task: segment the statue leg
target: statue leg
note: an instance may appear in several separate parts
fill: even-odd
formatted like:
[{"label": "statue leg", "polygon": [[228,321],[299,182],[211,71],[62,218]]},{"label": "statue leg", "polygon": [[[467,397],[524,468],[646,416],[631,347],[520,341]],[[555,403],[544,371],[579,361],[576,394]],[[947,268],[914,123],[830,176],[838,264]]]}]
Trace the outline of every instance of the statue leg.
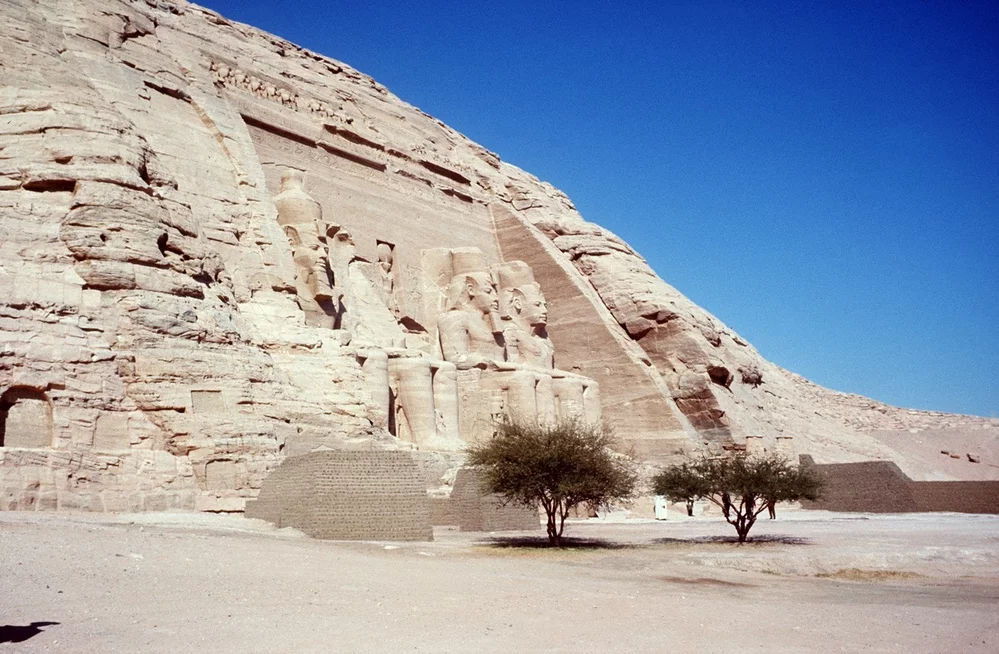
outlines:
[{"label": "statue leg", "polygon": [[581,378],[570,377],[553,378],[553,383],[556,399],[558,420],[567,420],[577,418],[584,419],[583,384]]},{"label": "statue leg", "polygon": [[460,439],[459,430],[457,370],[454,364],[446,362],[433,362],[432,367],[432,379],[434,407],[442,422],[438,427],[437,433],[438,437],[454,440]]},{"label": "statue leg", "polygon": [[557,419],[557,409],[555,393],[552,376],[549,374],[538,374],[535,390],[536,403],[537,407],[537,418],[539,423],[548,424],[554,424]]},{"label": "statue leg", "polygon": [[379,350],[370,350],[359,353],[365,385],[372,401],[369,418],[374,426],[387,429],[389,424],[388,416],[391,409],[388,363],[388,358],[386,352]]},{"label": "statue leg", "polygon": [[536,392],[537,376],[533,371],[519,370],[511,372],[503,373],[503,381],[507,391],[507,410],[509,417],[515,421],[535,424],[538,420],[538,410]]},{"label": "statue leg", "polygon": [[413,443],[421,444],[432,441],[436,435],[436,420],[431,370],[429,361],[424,359],[400,357],[389,359],[389,373],[394,378],[398,394],[397,400],[403,409]]}]

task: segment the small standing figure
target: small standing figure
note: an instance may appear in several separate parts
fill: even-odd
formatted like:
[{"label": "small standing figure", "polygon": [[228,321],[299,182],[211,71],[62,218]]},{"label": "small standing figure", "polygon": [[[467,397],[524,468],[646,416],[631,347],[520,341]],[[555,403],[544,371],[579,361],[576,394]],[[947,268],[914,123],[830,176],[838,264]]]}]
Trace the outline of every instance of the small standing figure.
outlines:
[{"label": "small standing figure", "polygon": [[772,498],[767,498],[766,503],[769,516],[770,519],[775,519],[776,516],[775,511],[775,500]]},{"label": "small standing figure", "polygon": [[394,276],[393,272],[394,258],[394,250],[392,245],[384,242],[378,242],[377,249],[378,271],[382,300],[393,314],[398,314],[398,309],[394,295]]}]

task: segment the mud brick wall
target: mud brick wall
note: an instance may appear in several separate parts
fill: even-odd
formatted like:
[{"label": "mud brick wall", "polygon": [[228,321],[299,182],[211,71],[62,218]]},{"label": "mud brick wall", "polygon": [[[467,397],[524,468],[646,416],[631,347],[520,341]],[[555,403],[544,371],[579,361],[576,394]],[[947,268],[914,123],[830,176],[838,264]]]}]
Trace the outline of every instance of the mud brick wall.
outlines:
[{"label": "mud brick wall", "polygon": [[482,492],[481,475],[477,470],[470,468],[463,468],[458,471],[451,497],[453,515],[461,531],[515,531],[540,529],[540,522],[537,510],[531,510],[522,506],[508,505],[504,506],[498,496]]},{"label": "mud brick wall", "polygon": [[280,527],[294,527],[315,538],[346,540],[433,540],[430,513],[430,503],[422,476],[410,453],[401,451],[319,451],[288,458],[265,479],[257,500],[247,503],[246,517],[265,519]]},{"label": "mud brick wall", "polygon": [[850,512],[897,513],[919,511],[911,485],[912,481],[893,463],[888,461],[874,461],[854,463],[816,465],[809,455],[801,455],[801,464],[814,466],[825,481],[823,497],[816,502],[802,501],[803,508]]},{"label": "mud brick wall", "polygon": [[458,517],[453,503],[450,496],[430,496],[431,516],[431,521],[434,526],[455,526],[459,524]]},{"label": "mud brick wall", "polygon": [[943,511],[990,514],[999,514],[999,481],[956,481],[954,482],[913,482],[915,496],[921,511]]},{"label": "mud brick wall", "polygon": [[816,502],[802,501],[803,508],[834,511],[888,513],[948,511],[970,513],[999,513],[999,482],[984,481],[926,482],[913,481],[891,461],[875,461],[839,464],[815,464],[811,456],[800,455],[801,465],[814,466],[825,481],[824,496]]}]

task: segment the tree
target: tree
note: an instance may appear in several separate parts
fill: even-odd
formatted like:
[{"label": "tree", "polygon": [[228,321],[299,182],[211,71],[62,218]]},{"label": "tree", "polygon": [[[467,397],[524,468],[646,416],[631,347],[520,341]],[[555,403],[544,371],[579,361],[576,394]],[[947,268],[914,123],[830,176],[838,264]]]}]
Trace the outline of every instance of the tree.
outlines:
[{"label": "tree", "polygon": [[788,460],[777,454],[754,456],[739,454],[731,457],[700,459],[667,467],[659,472],[652,480],[656,494],[674,497],[690,493],[694,488],[697,498],[708,499],[723,509],[726,521],[735,526],[740,544],[745,541],[758,516],[767,509],[768,502],[795,501],[803,499],[815,500],[820,496],[822,481],[811,467],[793,467]]},{"label": "tree", "polygon": [[695,500],[705,495],[708,489],[702,476],[688,463],[672,466],[660,472],[657,480],[662,479],[656,487],[656,494],[665,496],[670,502],[686,502],[688,516],[693,516],[693,504]]},{"label": "tree", "polygon": [[631,497],[636,479],[630,459],[610,450],[613,439],[603,428],[576,420],[564,420],[552,425],[542,425],[512,421],[501,423],[495,436],[488,441],[469,448],[469,465],[482,467],[485,490],[500,495],[504,501],[536,509],[539,504],[547,515],[547,534],[551,545],[560,546],[566,518],[572,509],[583,504],[598,507]]}]

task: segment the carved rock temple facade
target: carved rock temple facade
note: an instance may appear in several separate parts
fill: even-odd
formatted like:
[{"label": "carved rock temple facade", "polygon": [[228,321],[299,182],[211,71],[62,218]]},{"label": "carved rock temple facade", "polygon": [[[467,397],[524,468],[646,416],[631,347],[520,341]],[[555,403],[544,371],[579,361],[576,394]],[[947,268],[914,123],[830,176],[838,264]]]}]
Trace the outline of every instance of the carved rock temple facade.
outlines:
[{"label": "carved rock temple facade", "polygon": [[568,197],[411,106],[351,67],[189,3],[151,0],[6,0],[0,25],[0,491],[0,509],[153,510],[175,508],[240,512],[284,458],[321,448],[342,449],[388,431],[394,447],[411,451],[429,488],[442,485],[460,464],[464,445],[489,436],[502,415],[543,420],[574,416],[611,425],[624,447],[650,462],[698,449],[744,447],[748,437],[767,447],[793,436],[794,448],[824,462],[905,458],[871,432],[941,427],[995,430],[995,421],[902,410],[823,389],[766,361],[743,339],[660,279],[627,243],[579,216]]}]

